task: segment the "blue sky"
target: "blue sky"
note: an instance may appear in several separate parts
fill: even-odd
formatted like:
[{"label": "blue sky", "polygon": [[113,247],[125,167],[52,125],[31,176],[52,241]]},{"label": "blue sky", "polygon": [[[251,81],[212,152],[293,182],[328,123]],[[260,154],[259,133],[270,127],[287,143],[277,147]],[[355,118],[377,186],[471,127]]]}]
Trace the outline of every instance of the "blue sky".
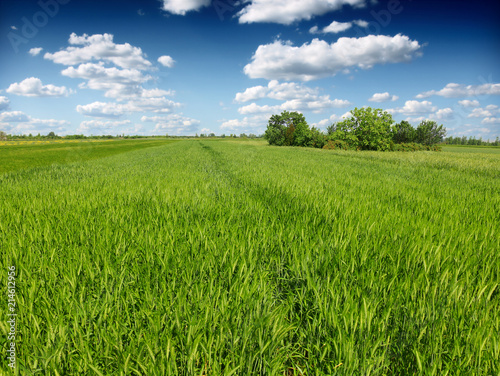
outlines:
[{"label": "blue sky", "polygon": [[263,133],[270,115],[285,110],[302,112],[310,124],[323,129],[346,116],[353,107],[371,106],[389,111],[396,121],[407,120],[416,125],[423,119],[431,119],[445,125],[449,135],[481,137],[492,140],[500,135],[500,7],[499,1],[347,0],[152,0],[137,1],[115,0],[3,0],[0,4],[0,130],[14,134],[95,134],[190,135],[213,132],[217,134]]}]

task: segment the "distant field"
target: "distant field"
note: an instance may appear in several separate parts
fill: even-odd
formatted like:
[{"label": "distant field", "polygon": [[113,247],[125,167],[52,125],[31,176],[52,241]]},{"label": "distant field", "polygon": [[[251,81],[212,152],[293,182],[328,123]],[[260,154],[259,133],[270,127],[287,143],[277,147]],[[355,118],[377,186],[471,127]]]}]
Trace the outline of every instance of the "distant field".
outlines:
[{"label": "distant field", "polygon": [[[19,374],[84,375],[500,375],[500,229],[500,154],[444,152],[393,153],[332,151],[285,147],[271,147],[260,141],[189,140],[133,150],[144,142],[94,144],[90,151],[99,158],[86,161],[71,157],[71,149],[35,151],[48,165],[0,174],[0,263],[5,287],[8,267],[16,266],[17,346]],[[1,319],[0,356],[6,358],[7,319]],[[114,144],[121,153],[104,156]],[[51,157],[64,163],[50,165]],[[0,371],[8,372],[4,361]]]},{"label": "distant field", "polygon": [[85,141],[72,140],[66,141],[61,140],[53,141],[22,141],[0,142],[0,174],[6,172],[27,168],[37,167],[50,165],[54,163],[60,164],[84,161],[139,149],[163,145],[174,141],[163,139],[125,139],[127,140]]},{"label": "distant field", "polygon": [[468,146],[450,145],[448,146],[443,146],[443,151],[447,152],[466,153],[477,153],[496,154],[500,154],[500,147],[495,147],[487,146],[489,147]]}]

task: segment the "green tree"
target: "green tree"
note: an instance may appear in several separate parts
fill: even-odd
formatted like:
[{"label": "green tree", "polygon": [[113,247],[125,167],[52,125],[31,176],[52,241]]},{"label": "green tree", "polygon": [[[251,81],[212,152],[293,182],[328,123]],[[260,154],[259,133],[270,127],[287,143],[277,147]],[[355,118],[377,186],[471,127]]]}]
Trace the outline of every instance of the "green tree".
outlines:
[{"label": "green tree", "polygon": [[268,123],[264,136],[268,141],[270,145],[283,146],[283,145],[292,146],[292,145],[299,146],[305,146],[297,144],[306,142],[307,138],[307,132],[309,128],[304,116],[301,113],[284,111],[279,115],[272,115]]},{"label": "green tree", "polygon": [[[416,142],[425,145],[433,145],[438,143],[442,141],[446,135],[446,130],[442,125],[438,125],[435,121],[423,120],[419,125],[416,130]],[[465,137],[465,143],[468,141]]]},{"label": "green tree", "polygon": [[348,143],[352,147],[363,150],[387,150],[390,148],[391,134],[391,126],[393,123],[392,115],[381,109],[374,109],[369,107],[365,108],[356,108],[350,112],[352,116],[336,124],[337,129],[333,136]]},{"label": "green tree", "polygon": [[401,143],[410,143],[415,142],[416,132],[415,128],[408,122],[404,120],[397,124],[392,127],[392,138],[393,142],[398,144]]}]

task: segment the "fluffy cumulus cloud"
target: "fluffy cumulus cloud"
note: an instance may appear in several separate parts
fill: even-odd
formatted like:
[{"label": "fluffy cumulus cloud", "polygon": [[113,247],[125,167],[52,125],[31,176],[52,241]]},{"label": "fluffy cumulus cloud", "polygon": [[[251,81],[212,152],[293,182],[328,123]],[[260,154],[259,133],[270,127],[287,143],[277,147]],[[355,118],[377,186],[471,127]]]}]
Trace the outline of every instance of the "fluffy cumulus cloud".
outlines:
[{"label": "fluffy cumulus cloud", "polygon": [[163,0],[163,4],[162,9],[170,13],[178,15],[184,15],[190,11],[197,11],[203,7],[209,6],[212,0]]},{"label": "fluffy cumulus cloud", "polygon": [[493,125],[500,124],[500,108],[496,105],[491,104],[484,107],[480,107],[474,108],[472,112],[468,116],[468,118],[481,118],[481,124],[488,125]]},{"label": "fluffy cumulus cloud", "polygon": [[400,114],[412,116],[433,113],[439,109],[431,103],[433,102],[427,101],[421,101],[421,102],[414,100],[410,100],[406,101],[404,107],[400,108],[392,109],[388,109],[387,112],[394,114]]},{"label": "fluffy cumulus cloud", "polygon": [[250,78],[263,78],[271,80],[298,80],[307,81],[332,76],[350,67],[358,67],[364,69],[370,68],[377,64],[408,62],[420,55],[422,46],[416,41],[412,41],[406,36],[399,34],[393,37],[381,35],[371,35],[360,38],[341,38],[336,42],[331,44],[325,41],[316,39],[299,47],[293,46],[291,42],[285,42],[278,40],[270,44],[259,46],[252,58],[252,62],[245,66],[244,71]]},{"label": "fluffy cumulus cloud", "polygon": [[365,5],[365,0],[310,0],[306,1],[302,0],[276,0],[272,1],[266,0],[247,0],[249,4],[242,9],[238,14],[240,23],[255,23],[264,22],[271,23],[290,24],[296,21],[305,20],[309,20],[316,16],[322,15],[332,11],[339,10],[345,5],[349,5],[355,7],[361,7]]},{"label": "fluffy cumulus cloud", "polygon": [[463,100],[458,102],[460,106],[467,108],[472,108],[481,106],[480,105],[480,103],[476,100]]},{"label": "fluffy cumulus cloud", "polygon": [[368,101],[375,102],[380,102],[378,103],[390,101],[395,101],[400,98],[399,97],[395,95],[391,95],[387,92],[383,93],[375,93],[372,97],[368,99]]},{"label": "fluffy cumulus cloud", "polygon": [[38,47],[36,48],[32,48],[28,51],[30,55],[35,56],[39,55],[40,53],[43,49],[44,48]]},{"label": "fluffy cumulus cloud", "polygon": [[330,99],[330,95],[320,95],[320,89],[316,88],[311,88],[299,83],[292,82],[284,83],[280,83],[275,80],[271,80],[267,86],[257,86],[249,88],[244,91],[236,94],[235,101],[241,103],[267,98],[282,101],[284,102],[279,105],[263,105],[259,106],[255,102],[239,108],[238,112],[243,115],[256,114],[270,114],[283,111],[311,111],[318,113],[325,109],[346,107],[352,104],[348,101],[339,99]]},{"label": "fluffy cumulus cloud", "polygon": [[85,116],[104,118],[118,118],[126,114],[143,112],[170,113],[175,109],[181,107],[181,104],[168,99],[164,97],[155,97],[149,98],[138,98],[125,103],[107,102],[102,102],[98,101],[85,105],[77,105],[76,111]]},{"label": "fluffy cumulus cloud", "polygon": [[172,68],[175,64],[175,62],[173,58],[165,55],[158,58],[158,62],[162,65],[168,68]]},{"label": "fluffy cumulus cloud", "polygon": [[234,119],[223,121],[220,127],[221,131],[240,133],[253,133],[258,134],[263,133],[266,127],[269,117],[267,114],[261,114],[248,117],[244,117],[243,119]]},{"label": "fluffy cumulus cloud", "polygon": [[112,63],[119,67],[129,69],[137,69],[141,70],[148,69],[153,66],[146,58],[141,48],[130,45],[129,43],[119,44],[114,43],[112,34],[99,34],[91,35],[83,34],[82,36],[72,33],[68,41],[71,46],[54,53],[45,53],[44,58],[53,61],[58,64],[69,65],[75,65],[100,60]]},{"label": "fluffy cumulus cloud", "polygon": [[438,120],[443,120],[450,119],[452,118],[454,113],[453,109],[449,108],[443,108],[445,109],[440,109],[434,113],[431,117],[432,118],[434,118]]},{"label": "fluffy cumulus cloud", "polygon": [[367,21],[361,20],[358,20],[350,22],[340,22],[334,21],[329,25],[321,30],[316,26],[313,27],[308,31],[312,34],[317,34],[324,33],[322,34],[330,33],[337,34],[348,30],[355,25],[366,28],[369,25]]},{"label": "fluffy cumulus cloud", "polygon": [[328,119],[324,119],[316,123],[312,124],[312,126],[316,126],[315,127],[324,129],[330,125],[343,120],[351,116],[351,112],[346,112],[346,113],[340,116],[336,114],[331,115]]},{"label": "fluffy cumulus cloud", "polygon": [[42,119],[34,118],[20,111],[13,111],[9,112],[4,112],[0,114],[0,128],[7,133],[18,134],[24,134],[33,133],[35,130],[41,133],[51,131],[55,131],[64,132],[70,124],[69,122],[63,120],[47,119]]},{"label": "fluffy cumulus cloud", "polygon": [[427,98],[434,95],[448,98],[461,97],[471,97],[487,95],[500,95],[500,84],[496,83],[487,83],[479,85],[466,85],[454,83],[449,83],[442,89],[437,91],[435,90],[424,92],[416,96],[418,99]]},{"label": "fluffy cumulus cloud", "polygon": [[77,68],[73,67],[69,67],[61,71],[62,75],[72,78],[78,78],[88,81],[80,85],[80,88],[86,88],[105,91],[105,96],[111,98],[116,98],[125,99],[131,97],[141,96],[144,91],[141,85],[152,78],[151,76],[146,76],[140,71],[136,69],[119,69],[115,67],[106,68],[101,61],[99,64],[91,63],[80,64]]},{"label": "fluffy cumulus cloud", "polygon": [[[149,72],[155,72],[153,64],[147,60],[145,55],[140,48],[126,43],[117,45],[113,40],[113,35],[107,34],[84,35],[79,36],[74,33],[69,38],[70,46],[55,53],[46,53],[44,58],[68,66],[60,72],[64,77],[81,80],[78,88],[102,91],[105,98],[113,98],[112,102],[98,101],[87,104],[81,104],[76,107],[77,112],[85,116],[90,117],[109,119],[117,119],[132,113],[170,113],[182,105],[166,97],[176,94],[171,90],[165,90],[158,88],[144,88],[145,84],[155,79]],[[104,130],[109,129],[114,124],[109,121],[95,120],[95,123],[85,122],[80,125],[81,131]],[[158,62],[165,66],[173,67],[174,61],[170,56],[164,55],[159,58]]]},{"label": "fluffy cumulus cloud", "polygon": [[111,121],[91,120],[81,122],[79,127],[77,129],[77,133],[82,133],[87,135],[92,134],[96,135],[99,134],[111,134],[115,135],[121,133],[120,127],[131,124],[130,120],[116,121]]},{"label": "fluffy cumulus cloud", "polygon": [[0,111],[3,111],[9,109],[10,101],[8,98],[4,96],[0,96]]},{"label": "fluffy cumulus cloud", "polygon": [[11,94],[22,96],[31,97],[60,97],[69,95],[72,91],[63,86],[59,87],[51,84],[43,85],[41,80],[39,78],[31,77],[26,79],[19,83],[12,83],[6,91]]},{"label": "fluffy cumulus cloud", "polygon": [[179,135],[184,134],[191,134],[195,133],[198,128],[201,121],[187,117],[181,114],[170,114],[166,116],[155,116],[151,117],[143,116],[141,119],[142,122],[150,122],[155,123],[154,133],[157,134],[162,133],[175,134]]}]

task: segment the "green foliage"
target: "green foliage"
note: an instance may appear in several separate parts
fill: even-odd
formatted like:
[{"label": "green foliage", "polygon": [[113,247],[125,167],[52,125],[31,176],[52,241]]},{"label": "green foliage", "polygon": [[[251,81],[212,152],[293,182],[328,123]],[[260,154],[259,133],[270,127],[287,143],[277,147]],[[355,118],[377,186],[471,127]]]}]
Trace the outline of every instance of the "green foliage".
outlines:
[{"label": "green foliage", "polygon": [[425,145],[431,145],[436,144],[442,142],[446,134],[446,130],[443,125],[439,125],[434,121],[425,120],[420,123],[416,130],[416,134],[415,138],[416,142]]},{"label": "green foliage", "polygon": [[399,144],[391,144],[391,151],[402,151],[406,152],[423,151],[442,151],[441,147],[437,145],[425,145],[414,143],[401,143]]},{"label": "green foliage", "polygon": [[393,122],[392,115],[380,109],[374,109],[369,107],[365,108],[356,108],[350,112],[352,116],[336,124],[337,129],[332,136],[337,138],[346,142],[352,147],[363,150],[380,150],[382,151],[389,150],[391,138],[390,130]]},{"label": "green foliage", "polygon": [[323,149],[328,150],[352,150],[352,149],[347,142],[340,140],[328,140],[328,141],[323,147]]},{"label": "green foliage", "polygon": [[[311,149],[262,147],[259,141],[236,142],[208,139],[175,142],[87,161],[0,174],[0,264],[5,288],[8,267],[16,266],[17,328],[16,352],[19,375],[342,375],[498,375],[500,371],[498,337],[500,322],[500,241],[498,230],[500,155],[450,152],[418,154],[338,151],[320,152]],[[0,365],[0,375],[12,374],[4,360]],[[5,360],[7,346],[1,346],[1,355]]]},{"label": "green foliage", "polygon": [[326,143],[327,139],[324,133],[319,129],[315,127],[312,127],[310,132],[311,136],[311,140],[309,146],[316,148],[323,148]]},{"label": "green foliage", "polygon": [[311,139],[309,127],[302,113],[284,111],[279,115],[272,115],[270,119],[264,136],[268,141],[270,145],[283,146],[307,146]]},{"label": "green foliage", "polygon": [[399,123],[394,125],[392,128],[392,139],[394,143],[399,144],[407,143],[411,143],[415,142],[416,136],[416,131],[414,127],[408,122],[403,120]]}]

